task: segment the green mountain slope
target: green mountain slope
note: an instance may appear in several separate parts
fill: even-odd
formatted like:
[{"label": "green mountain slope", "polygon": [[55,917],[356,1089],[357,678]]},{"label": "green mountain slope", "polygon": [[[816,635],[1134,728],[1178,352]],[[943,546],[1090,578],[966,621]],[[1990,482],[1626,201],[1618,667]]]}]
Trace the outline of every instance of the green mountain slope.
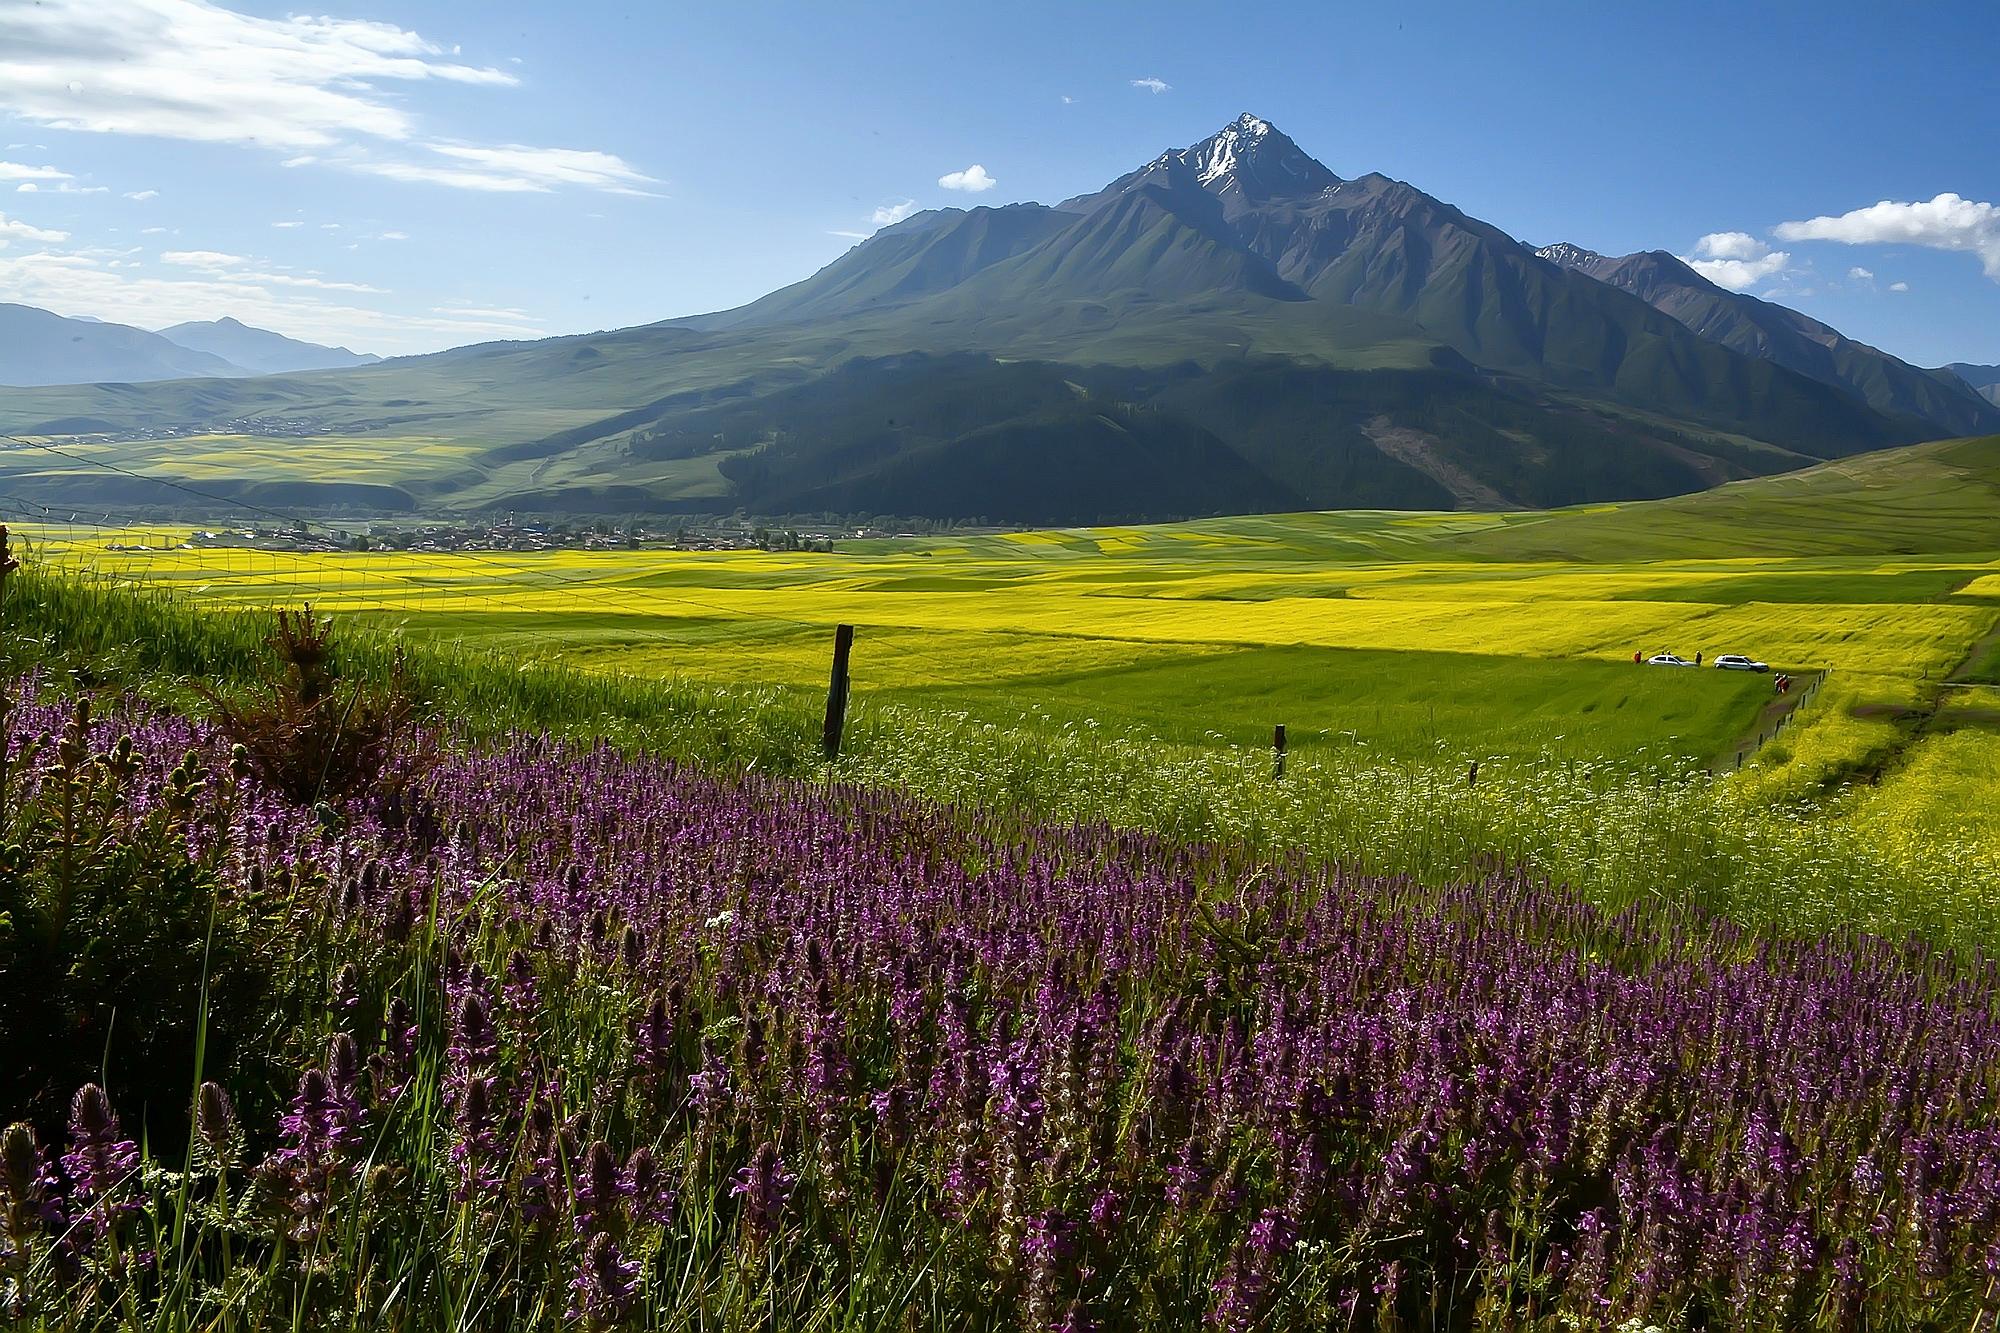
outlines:
[{"label": "green mountain slope", "polygon": [[1652,501],[1520,516],[1514,523],[1451,540],[1453,553],[1509,559],[1607,560],[1665,558],[1710,552],[1720,555],[1781,558],[1790,556],[1980,554],[2000,552],[2000,435],[1926,443],[1837,460],[1789,474],[1734,482],[1702,493]]},{"label": "green mountain slope", "polygon": [[[236,380],[0,392],[0,428],[34,436],[110,435],[139,470],[170,477],[180,465],[172,437],[194,431],[336,433],[366,440],[413,438],[447,444],[434,471],[398,474],[410,502],[445,508],[844,510],[1045,522],[1309,506],[1500,508],[1672,494],[1928,437],[1938,429],[1917,414],[1871,406],[1858,392],[1709,339],[1635,295],[1542,259],[1504,233],[1407,185],[1375,174],[1344,181],[1264,121],[1246,115],[1193,148],[1164,154],[1101,191],[1059,203],[923,213],[874,236],[807,280],[733,311],[630,329],[526,343],[490,344],[348,370]],[[0,478],[23,492],[57,486],[49,470],[4,453]],[[65,497],[89,482],[73,471],[60,480]]]},{"label": "green mountain slope", "polygon": [[1543,258],[1629,292],[1676,319],[1703,338],[1760,359],[1767,360],[1849,392],[1882,412],[1920,419],[1954,436],[2000,429],[2000,409],[1973,393],[1954,375],[1922,369],[1845,336],[1833,328],[1787,307],[1719,287],[1672,255],[1657,250],[1613,258],[1562,243],[1536,252]]}]

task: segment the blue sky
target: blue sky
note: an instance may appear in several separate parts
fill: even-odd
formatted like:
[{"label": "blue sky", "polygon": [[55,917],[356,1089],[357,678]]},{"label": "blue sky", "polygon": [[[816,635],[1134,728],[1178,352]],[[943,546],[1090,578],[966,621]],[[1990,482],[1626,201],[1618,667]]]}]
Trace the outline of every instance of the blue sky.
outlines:
[{"label": "blue sky", "polygon": [[1989,5],[1930,4],[1902,18],[1879,4],[1427,4],[885,5],[314,0],[313,19],[249,0],[0,0],[0,298],[149,326],[228,314],[299,336],[388,353],[625,325],[738,304],[808,274],[902,209],[1071,196],[1254,110],[1344,177],[1375,170],[1406,180],[1534,244],[1564,239],[1610,254],[1655,247],[1707,262],[1713,275],[1795,306],[1910,360],[2000,362],[2000,100],[1990,95],[2000,42]]}]

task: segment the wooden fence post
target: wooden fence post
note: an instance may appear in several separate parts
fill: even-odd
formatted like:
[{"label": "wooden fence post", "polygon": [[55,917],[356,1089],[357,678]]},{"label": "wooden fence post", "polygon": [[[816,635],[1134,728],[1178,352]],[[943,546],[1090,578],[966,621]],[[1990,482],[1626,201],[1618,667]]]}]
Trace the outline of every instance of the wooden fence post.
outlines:
[{"label": "wooden fence post", "polygon": [[1274,779],[1282,779],[1285,772],[1287,748],[1287,730],[1285,724],[1277,724],[1274,728],[1273,739],[1274,761]]},{"label": "wooden fence post", "polygon": [[830,763],[838,758],[841,746],[849,688],[849,660],[854,630],[851,624],[839,624],[836,629],[834,652],[823,729],[823,747],[826,760]]}]

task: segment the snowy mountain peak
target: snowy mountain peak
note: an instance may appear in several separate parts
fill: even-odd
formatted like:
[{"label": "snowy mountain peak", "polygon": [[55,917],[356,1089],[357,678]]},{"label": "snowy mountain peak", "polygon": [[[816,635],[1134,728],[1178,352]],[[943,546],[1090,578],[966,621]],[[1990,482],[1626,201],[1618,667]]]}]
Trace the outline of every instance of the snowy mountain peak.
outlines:
[{"label": "snowy mountain peak", "polygon": [[1585,265],[1603,258],[1600,254],[1566,242],[1562,242],[1543,247],[1534,252],[1538,257],[1563,267],[1576,267]]},{"label": "snowy mountain peak", "polygon": [[1316,193],[1338,183],[1339,178],[1305,153],[1271,123],[1246,111],[1211,137],[1180,152],[1166,155],[1192,169],[1199,184],[1217,194],[1237,192],[1249,198]]}]

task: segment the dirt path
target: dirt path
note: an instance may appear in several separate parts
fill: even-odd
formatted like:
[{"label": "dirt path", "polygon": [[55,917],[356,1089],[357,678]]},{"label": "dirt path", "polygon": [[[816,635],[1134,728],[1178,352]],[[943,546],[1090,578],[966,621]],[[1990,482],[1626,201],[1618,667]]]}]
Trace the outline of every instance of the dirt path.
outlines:
[{"label": "dirt path", "polygon": [[1783,694],[1775,694],[1761,707],[1754,725],[1709,763],[1710,771],[1729,772],[1742,767],[1790,724],[1796,711],[1815,697],[1831,668],[1815,672],[1790,672],[1791,688]]}]

